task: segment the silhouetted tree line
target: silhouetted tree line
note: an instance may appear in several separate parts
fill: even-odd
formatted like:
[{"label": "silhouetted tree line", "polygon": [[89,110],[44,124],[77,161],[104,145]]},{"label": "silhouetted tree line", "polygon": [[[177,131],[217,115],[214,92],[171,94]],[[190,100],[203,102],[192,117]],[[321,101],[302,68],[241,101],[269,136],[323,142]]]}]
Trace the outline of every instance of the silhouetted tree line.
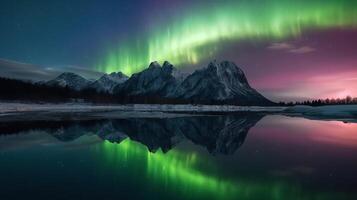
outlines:
[{"label": "silhouetted tree line", "polygon": [[291,102],[279,102],[278,104],[282,106],[286,106],[303,105],[315,106],[332,105],[348,105],[357,104],[357,97],[346,96],[345,98],[331,98],[312,100],[301,101]]},{"label": "silhouetted tree line", "polygon": [[168,104],[191,103],[191,102],[183,100],[162,98],[162,97],[154,95],[140,96],[139,95],[133,96],[128,96],[120,94],[114,95],[109,93],[103,92],[99,92],[94,89],[89,88],[78,91],[72,89],[68,87],[51,86],[43,84],[37,83],[28,82],[20,80],[5,78],[0,77],[0,100],[12,100],[38,102],[50,102],[54,103],[71,102],[83,102],[106,103],[132,103],[155,104]]},{"label": "silhouetted tree line", "polygon": [[79,102],[83,101],[100,102],[112,102],[115,100],[113,96],[109,94],[105,93],[99,93],[93,89],[87,89],[80,91],[78,91],[65,87],[48,86],[43,84],[28,82],[0,77],[0,100],[17,100],[22,101],[45,102],[51,102],[55,103],[64,102]]}]

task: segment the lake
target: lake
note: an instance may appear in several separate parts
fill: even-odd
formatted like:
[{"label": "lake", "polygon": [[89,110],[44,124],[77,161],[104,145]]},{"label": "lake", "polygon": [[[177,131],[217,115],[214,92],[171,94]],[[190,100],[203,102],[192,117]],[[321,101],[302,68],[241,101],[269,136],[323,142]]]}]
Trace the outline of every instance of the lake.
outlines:
[{"label": "lake", "polygon": [[106,119],[92,118],[75,120],[69,117],[59,119],[37,120],[26,120],[22,119],[0,122],[0,172],[1,182],[0,193],[1,199],[263,199],[267,200],[346,199],[357,199],[357,124],[337,121],[321,121],[289,116],[241,113],[243,114],[217,115],[156,117],[114,118]]}]

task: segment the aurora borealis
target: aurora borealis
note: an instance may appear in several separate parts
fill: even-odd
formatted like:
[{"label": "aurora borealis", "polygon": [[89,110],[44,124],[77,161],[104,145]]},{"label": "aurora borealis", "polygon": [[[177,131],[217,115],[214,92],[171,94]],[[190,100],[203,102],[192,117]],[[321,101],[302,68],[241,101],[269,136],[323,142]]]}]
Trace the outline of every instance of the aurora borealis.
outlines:
[{"label": "aurora borealis", "polygon": [[[146,68],[151,61],[163,62],[167,60],[185,72],[191,72],[198,68],[205,67],[212,59],[233,61],[244,70],[251,85],[264,95],[275,101],[284,101],[323,98],[342,98],[348,95],[357,96],[357,89],[351,86],[356,84],[357,64],[357,2],[346,0],[303,0],[299,1],[289,0],[224,0],[220,1],[208,0],[183,1],[153,0],[142,0],[124,1],[106,0],[102,2],[91,0],[79,0],[74,2],[69,0],[58,1],[54,3],[40,1],[32,2],[21,0],[5,0],[0,3],[0,26],[3,27],[0,33],[0,59],[11,60],[39,66],[38,77],[45,78],[45,73],[40,70],[54,69],[56,72],[65,71],[72,67],[76,70],[80,68],[94,73],[120,71],[128,75],[138,72]],[[26,70],[36,70],[32,68],[18,68],[12,73],[27,74]]]},{"label": "aurora borealis", "polygon": [[160,150],[154,153],[149,152],[146,146],[126,138],[125,140],[118,144],[106,141],[95,148],[96,156],[102,158],[100,162],[104,167],[104,171],[114,171],[113,176],[120,174],[124,171],[132,175],[134,180],[143,179],[149,179],[152,185],[149,188],[160,184],[160,191],[172,192],[185,199],[238,199],[261,199],[261,198],[278,200],[287,199],[315,199],[335,199],[347,197],[349,195],[330,192],[318,193],[313,193],[297,184],[277,179],[259,180],[254,181],[246,179],[243,175],[234,179],[225,178],[221,175],[225,174],[217,168],[217,163],[213,162],[214,159],[201,152],[197,149],[191,150],[176,147],[165,154]]},{"label": "aurora borealis", "polygon": [[357,0],[45,0],[0,0],[0,174],[1,180],[0,199],[128,199],[183,200],[187,199],[262,200],[357,200]]},{"label": "aurora borealis", "polygon": [[224,48],[220,43],[227,41],[238,44],[240,40],[248,39],[253,40],[274,40],[300,36],[305,31],[309,29],[323,29],[357,25],[357,8],[353,6],[347,4],[343,1],[323,1],[315,2],[303,1],[299,2],[293,1],[264,1],[252,2],[244,1],[238,3],[232,2],[226,5],[204,5],[196,6],[181,13],[171,21],[158,25],[154,24],[151,29],[149,35],[142,38],[133,39],[132,42],[124,43],[119,43],[117,48],[109,51],[108,55],[104,61],[98,68],[102,71],[111,72],[120,70],[129,75],[146,68],[149,63],[153,61],[157,61],[161,62],[168,60],[178,67],[183,64],[196,64],[205,59],[209,58],[213,59],[218,52]]}]

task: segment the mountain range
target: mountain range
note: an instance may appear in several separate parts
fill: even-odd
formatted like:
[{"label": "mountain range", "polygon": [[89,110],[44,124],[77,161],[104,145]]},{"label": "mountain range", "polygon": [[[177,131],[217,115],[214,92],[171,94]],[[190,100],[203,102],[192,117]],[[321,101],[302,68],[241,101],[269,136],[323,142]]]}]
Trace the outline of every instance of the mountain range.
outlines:
[{"label": "mountain range", "polygon": [[224,61],[219,63],[215,61],[211,62],[207,67],[197,70],[191,74],[184,74],[167,61],[165,61],[162,66],[157,62],[152,62],[149,67],[140,72],[136,73],[129,77],[120,72],[114,72],[110,74],[105,74],[97,80],[94,81],[88,80],[74,73],[64,73],[52,80],[42,83],[49,86],[67,87],[77,91],[89,89],[93,89],[98,92],[103,92],[111,94],[127,101],[142,99],[163,99],[187,103],[210,104],[224,104],[247,105],[271,105],[275,104],[266,98],[249,85],[248,81],[243,71],[232,62]]}]

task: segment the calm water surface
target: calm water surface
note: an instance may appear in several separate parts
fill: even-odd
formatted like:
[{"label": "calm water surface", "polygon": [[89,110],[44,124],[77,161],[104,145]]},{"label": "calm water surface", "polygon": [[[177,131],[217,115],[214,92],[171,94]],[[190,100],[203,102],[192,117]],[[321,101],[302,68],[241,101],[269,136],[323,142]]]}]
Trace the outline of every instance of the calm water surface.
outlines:
[{"label": "calm water surface", "polygon": [[73,121],[7,122],[0,126],[0,172],[1,182],[0,193],[1,199],[263,199],[267,200],[308,199],[357,199],[357,124],[334,121],[319,121],[275,115],[237,115],[233,116],[187,117],[159,119],[128,119]]}]

